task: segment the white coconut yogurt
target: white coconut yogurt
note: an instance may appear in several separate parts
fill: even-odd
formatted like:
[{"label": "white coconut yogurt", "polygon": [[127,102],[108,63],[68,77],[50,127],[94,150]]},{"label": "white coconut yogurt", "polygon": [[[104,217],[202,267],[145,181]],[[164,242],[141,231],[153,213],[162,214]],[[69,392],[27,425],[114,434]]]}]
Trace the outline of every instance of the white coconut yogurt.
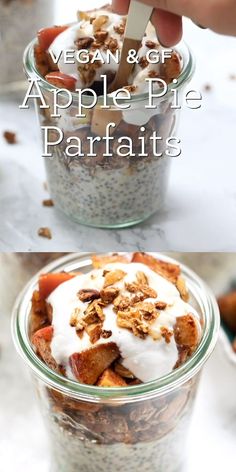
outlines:
[{"label": "white coconut yogurt", "polygon": [[[143,272],[148,279],[149,286],[157,292],[157,298],[147,298],[145,302],[163,301],[168,305],[159,315],[152,325],[152,332],[156,334],[155,338],[149,335],[144,339],[137,337],[129,330],[119,327],[116,322],[116,315],[111,304],[103,308],[105,319],[103,325],[103,329],[112,331],[112,335],[107,339],[100,338],[96,343],[114,342],[119,348],[122,358],[123,365],[131,371],[138,378],[143,382],[154,380],[170,372],[173,368],[178,358],[178,353],[174,337],[167,344],[164,338],[158,335],[163,327],[172,331],[177,317],[192,313],[201,331],[198,315],[194,308],[180,298],[180,294],[175,285],[153,271],[144,264],[134,263],[114,263],[106,266],[105,270],[121,270],[126,273],[123,280],[112,285],[122,290],[122,295],[126,295],[124,284],[135,282],[137,270]],[[49,296],[48,301],[52,307],[52,323],[54,331],[51,347],[52,354],[58,364],[65,366],[67,377],[74,379],[69,364],[69,358],[73,353],[82,351],[92,347],[89,337],[85,332],[81,339],[76,333],[75,328],[70,326],[70,319],[73,311],[77,308],[84,312],[88,304],[80,301],[78,297],[78,291],[82,289],[95,289],[99,291],[104,287],[104,268],[93,270],[87,274],[80,275],[62,284]]]}]

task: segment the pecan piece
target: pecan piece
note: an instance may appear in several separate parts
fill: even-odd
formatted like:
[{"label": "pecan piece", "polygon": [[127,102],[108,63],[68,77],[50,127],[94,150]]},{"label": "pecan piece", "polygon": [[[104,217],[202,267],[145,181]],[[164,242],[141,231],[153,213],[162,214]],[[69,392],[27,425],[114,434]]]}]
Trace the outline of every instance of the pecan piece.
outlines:
[{"label": "pecan piece", "polygon": [[90,47],[94,40],[90,37],[86,37],[84,38],[79,38],[75,40],[75,44],[78,49],[78,50],[83,49],[88,49]]},{"label": "pecan piece", "polygon": [[96,40],[97,41],[101,43],[104,43],[108,36],[108,32],[106,31],[101,31],[103,30],[97,32],[97,34],[96,32],[94,36]]},{"label": "pecan piece", "polygon": [[150,49],[155,49],[155,48],[157,45],[154,41],[148,40],[145,42],[146,47],[148,47]]},{"label": "pecan piece", "polygon": [[163,310],[167,307],[167,303],[161,301],[157,301],[156,303],[155,301],[155,306],[157,310]]},{"label": "pecan piece", "polygon": [[163,326],[163,327],[160,328],[161,334],[162,336],[165,340],[167,344],[169,344],[171,340],[171,338],[173,335],[173,331],[172,331],[167,328]]},{"label": "pecan piece", "polygon": [[142,69],[146,69],[144,68],[148,67],[149,63],[146,57],[144,56],[139,59],[139,64]]},{"label": "pecan piece", "polygon": [[115,283],[120,281],[125,277],[126,273],[123,271],[119,269],[112,271],[106,271],[105,274],[104,288],[114,284]]},{"label": "pecan piece", "polygon": [[148,285],[148,279],[144,272],[140,271],[138,271],[136,275],[137,281],[140,284],[144,285]]},{"label": "pecan piece", "polygon": [[90,341],[93,344],[97,342],[100,338],[102,333],[102,324],[100,323],[94,323],[87,326],[86,326],[85,330],[88,335],[89,335]]},{"label": "pecan piece", "polygon": [[115,298],[117,298],[118,294],[119,294],[119,290],[118,288],[109,286],[101,290],[101,293],[100,293],[102,301],[105,303],[112,303]]},{"label": "pecan piece", "polygon": [[100,298],[100,293],[98,290],[92,289],[81,289],[77,294],[80,301],[85,302],[89,302]]},{"label": "pecan piece", "polygon": [[110,330],[102,330],[101,334],[101,338],[102,337],[105,339],[107,339],[111,337],[112,335],[112,331]]}]

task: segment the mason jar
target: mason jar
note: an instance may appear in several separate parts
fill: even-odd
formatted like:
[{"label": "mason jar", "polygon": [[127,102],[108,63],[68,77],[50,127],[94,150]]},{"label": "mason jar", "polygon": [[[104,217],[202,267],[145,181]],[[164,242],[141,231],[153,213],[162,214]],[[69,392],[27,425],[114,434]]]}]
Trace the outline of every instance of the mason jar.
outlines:
[{"label": "mason jar", "polygon": [[[146,472],[178,472],[183,464],[186,449],[185,442],[194,401],[202,368],[215,346],[219,327],[219,313],[216,301],[206,285],[199,277],[185,266],[180,265],[190,293],[190,302],[199,313],[202,326],[202,337],[198,348],[185,364],[157,380],[133,386],[116,388],[105,388],[83,384],[68,379],[50,370],[35,354],[29,339],[29,321],[32,293],[37,287],[39,273],[28,284],[20,295],[16,303],[13,316],[13,337],[17,349],[30,369],[37,393],[48,436],[51,452],[51,472],[102,472],[106,470],[113,472],[120,470],[127,472],[135,472],[139,470]],[[90,252],[82,254],[70,254],[46,266],[41,272],[46,273],[65,271],[72,272],[86,272],[92,269]],[[159,258],[175,263],[173,259],[158,254]]]},{"label": "mason jar", "polygon": [[[169,137],[177,137],[178,121],[180,110],[172,107],[174,103],[174,91],[178,93],[180,104],[184,88],[191,78],[194,70],[193,58],[187,46],[182,42],[177,49],[182,59],[183,67],[177,83],[170,83],[166,94],[153,100],[154,109],[147,109],[148,101],[148,93],[131,96],[130,109],[122,110],[115,107],[111,97],[107,99],[111,109],[101,109],[101,96],[94,110],[87,110],[85,118],[78,118],[78,95],[74,92],[71,105],[67,108],[59,111],[60,118],[52,117],[53,92],[57,88],[47,82],[39,73],[35,64],[34,51],[35,40],[25,49],[24,66],[28,78],[38,79],[41,92],[49,109],[40,109],[40,100],[35,101],[40,126],[59,128],[63,133],[58,144],[50,146],[51,157],[45,157],[46,172],[51,195],[57,208],[77,222],[91,226],[113,228],[125,227],[136,224],[146,219],[159,210],[163,209],[168,183],[169,171],[173,153],[166,141]],[[79,138],[82,149],[81,155],[67,156],[68,140],[72,137]],[[119,140],[122,136],[132,140],[132,154],[121,156],[119,152]],[[110,142],[110,156],[106,155],[106,146],[104,138],[106,127],[111,122],[116,125],[112,130],[112,143]],[[88,157],[89,149],[88,137],[97,137],[102,139],[94,145],[94,157]],[[50,142],[57,142],[59,133],[52,129],[46,134]],[[58,97],[58,105],[64,105],[69,98],[62,92]],[[158,138],[155,151],[151,137],[155,131]],[[91,97],[84,97],[85,105],[91,103]]]},{"label": "mason jar", "polygon": [[22,86],[25,88],[24,74],[22,64],[22,59],[24,50],[28,43],[38,30],[54,23],[54,11],[55,5],[54,0],[0,0],[0,61],[1,65],[0,72],[0,93],[12,90],[16,90]]}]

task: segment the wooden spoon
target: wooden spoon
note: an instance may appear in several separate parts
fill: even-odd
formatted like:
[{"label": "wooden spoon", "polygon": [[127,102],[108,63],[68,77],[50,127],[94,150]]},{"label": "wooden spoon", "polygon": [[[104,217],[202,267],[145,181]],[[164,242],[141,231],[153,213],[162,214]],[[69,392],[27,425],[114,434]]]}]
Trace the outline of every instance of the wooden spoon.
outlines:
[{"label": "wooden spoon", "polygon": [[137,53],[138,52],[153,10],[153,6],[146,5],[136,0],[131,0],[128,14],[126,27],[120,62],[115,78],[110,87],[108,92],[112,92],[124,86],[128,85],[128,79],[133,69],[135,64],[127,62],[127,58],[129,54],[130,49],[134,49]]}]

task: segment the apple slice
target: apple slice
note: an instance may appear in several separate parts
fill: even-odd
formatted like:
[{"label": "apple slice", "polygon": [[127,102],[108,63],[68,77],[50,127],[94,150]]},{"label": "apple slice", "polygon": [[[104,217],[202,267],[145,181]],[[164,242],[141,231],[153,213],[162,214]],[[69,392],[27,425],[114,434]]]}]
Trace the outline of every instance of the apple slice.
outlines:
[{"label": "apple slice", "polygon": [[48,326],[39,330],[35,333],[33,334],[32,339],[32,343],[36,349],[36,352],[49,368],[50,368],[58,373],[62,373],[60,368],[55,360],[52,355],[50,345],[52,340],[53,334],[53,328],[52,326]]},{"label": "apple slice", "polygon": [[110,368],[106,369],[105,370],[99,379],[97,383],[98,386],[103,387],[123,387],[127,386],[127,384],[124,379]]},{"label": "apple slice", "polygon": [[173,283],[176,283],[180,274],[180,269],[179,265],[178,265],[161,260],[157,259],[151,255],[143,252],[135,252],[133,255],[131,263],[132,262],[143,263],[149,267],[154,271],[160,275],[167,279]]},{"label": "apple slice", "polygon": [[120,356],[119,349],[115,343],[111,342],[112,343],[100,344],[97,346],[79,353],[75,353],[70,356],[70,364],[72,371],[74,375],[78,381],[87,384],[94,385],[97,381],[99,377],[112,363],[115,360]]},{"label": "apple slice", "polygon": [[102,268],[106,265],[112,263],[120,262],[121,263],[127,263],[129,262],[127,258],[123,255],[117,254],[113,254],[109,255],[93,255],[92,258],[92,263],[94,268],[97,269]]},{"label": "apple slice", "polygon": [[180,356],[183,357],[183,352],[187,353],[188,358],[196,349],[199,343],[200,339],[200,328],[197,321],[193,315],[190,312],[189,314],[177,317],[176,322],[174,328],[174,335],[175,341],[179,351],[182,355]]}]

